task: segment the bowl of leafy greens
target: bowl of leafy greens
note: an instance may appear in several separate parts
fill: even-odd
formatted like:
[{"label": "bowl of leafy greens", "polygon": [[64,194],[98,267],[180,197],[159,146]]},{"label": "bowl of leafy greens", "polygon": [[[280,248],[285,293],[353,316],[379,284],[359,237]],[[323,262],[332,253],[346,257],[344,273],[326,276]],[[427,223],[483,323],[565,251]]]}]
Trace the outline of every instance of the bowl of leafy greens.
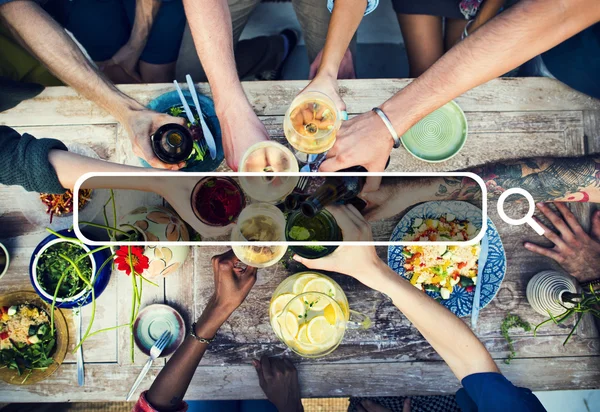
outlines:
[{"label": "bowl of leafy greens", "polygon": [[55,309],[52,316],[50,306],[34,293],[27,291],[21,291],[0,296],[0,379],[10,384],[21,385],[37,383],[51,375],[60,366],[66,354],[68,345],[68,330],[65,318],[59,309]]},{"label": "bowl of leafy greens", "polygon": [[110,254],[106,249],[97,251],[91,246],[85,245],[76,238],[59,237],[52,235],[43,240],[35,250],[30,262],[30,278],[34,289],[43,300],[49,303],[54,302],[57,307],[70,308],[82,306],[91,302],[91,288],[94,288],[96,299],[107,285],[110,275]]}]

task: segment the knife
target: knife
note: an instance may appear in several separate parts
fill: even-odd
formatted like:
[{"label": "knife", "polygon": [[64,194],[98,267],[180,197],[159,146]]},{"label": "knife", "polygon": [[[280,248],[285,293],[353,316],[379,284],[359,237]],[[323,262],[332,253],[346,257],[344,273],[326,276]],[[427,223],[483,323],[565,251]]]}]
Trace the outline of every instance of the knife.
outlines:
[{"label": "knife", "polygon": [[472,329],[475,329],[477,325],[477,322],[480,310],[480,299],[484,268],[487,260],[489,248],[489,242],[487,234],[482,238],[481,249],[478,261],[478,268],[477,281],[474,296],[472,309],[471,320]]},{"label": "knife", "polygon": [[200,123],[203,133],[205,139],[208,147],[211,159],[216,159],[216,144],[213,136],[204,119],[201,108],[193,81],[190,75],[186,75],[186,79],[196,110],[198,114]]},{"label": "knife", "polygon": [[190,124],[194,124],[195,120],[190,108],[177,81],[175,79],[173,82],[176,88],[179,97],[184,109],[184,111],[187,117]]},{"label": "knife", "polygon": [[84,386],[84,363],[83,359],[82,346],[79,344],[81,340],[82,317],[81,312],[81,308],[73,310],[73,315],[76,327],[76,345],[79,345],[76,355],[77,365],[77,370],[78,386]]}]

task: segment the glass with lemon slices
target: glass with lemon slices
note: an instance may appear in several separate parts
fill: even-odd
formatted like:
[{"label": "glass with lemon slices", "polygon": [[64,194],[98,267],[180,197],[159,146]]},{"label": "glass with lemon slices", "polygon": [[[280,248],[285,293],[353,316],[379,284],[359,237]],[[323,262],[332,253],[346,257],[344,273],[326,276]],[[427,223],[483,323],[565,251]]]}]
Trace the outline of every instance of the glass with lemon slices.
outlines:
[{"label": "glass with lemon slices", "polygon": [[[339,285],[332,278],[316,272],[302,272],[289,277],[280,284],[273,294],[270,305],[270,319],[272,327],[279,339],[295,352],[302,356],[314,358],[324,356],[335,350],[342,340],[346,329],[354,326],[366,328],[370,325],[370,320],[365,316],[357,312],[350,310],[346,296]],[[360,323],[350,321],[351,315],[363,318]]]}]

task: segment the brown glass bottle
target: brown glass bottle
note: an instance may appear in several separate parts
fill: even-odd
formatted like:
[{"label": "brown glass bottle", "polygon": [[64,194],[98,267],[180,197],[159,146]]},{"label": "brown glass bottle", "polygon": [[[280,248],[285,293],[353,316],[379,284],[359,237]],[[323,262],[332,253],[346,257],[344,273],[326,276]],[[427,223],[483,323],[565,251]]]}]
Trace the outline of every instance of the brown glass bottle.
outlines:
[{"label": "brown glass bottle", "polygon": [[155,154],[162,162],[169,164],[177,164],[186,161],[190,156],[193,150],[193,136],[186,127],[173,123],[162,125],[151,137],[152,148]]}]

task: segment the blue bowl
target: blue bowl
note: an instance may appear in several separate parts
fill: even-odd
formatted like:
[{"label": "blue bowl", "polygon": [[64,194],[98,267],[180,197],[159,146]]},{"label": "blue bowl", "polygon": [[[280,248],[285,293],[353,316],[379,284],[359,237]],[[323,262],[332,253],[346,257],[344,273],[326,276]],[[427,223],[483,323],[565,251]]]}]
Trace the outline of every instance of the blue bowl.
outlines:
[{"label": "blue bowl", "polygon": [[[108,262],[99,273],[97,271],[102,265],[111,255],[108,249],[103,249],[91,255],[93,259],[96,269],[94,281],[94,290],[96,299],[101,295],[108,285],[112,271],[112,265]],[[47,292],[43,291],[35,279],[34,268],[34,264],[38,255],[47,244],[59,238],[53,234],[48,236],[37,245],[30,259],[29,270],[30,280],[34,289],[41,299],[49,303],[52,303],[52,296]],[[59,308],[69,309],[86,305],[92,302],[92,298],[91,293],[87,293],[83,292],[77,297],[73,299],[60,302],[56,302],[55,306]],[[66,237],[70,237],[76,239],[72,231],[66,230],[57,232]],[[98,247],[86,245],[90,250],[94,250]]]},{"label": "blue bowl", "polygon": [[[221,137],[221,130],[219,122],[215,112],[214,103],[209,97],[198,93],[198,98],[206,124],[214,136],[217,151],[215,159],[212,159],[207,151],[206,155],[203,161],[195,163],[192,166],[181,169],[182,171],[199,172],[209,172],[217,169],[224,159],[224,155]],[[159,96],[150,102],[147,107],[152,110],[163,113],[168,113],[169,109],[181,106],[181,101],[177,92],[175,90]],[[195,115],[195,107],[189,90],[185,89],[183,94]],[[146,161],[140,158],[140,161],[143,166],[148,168],[152,167]]]}]

